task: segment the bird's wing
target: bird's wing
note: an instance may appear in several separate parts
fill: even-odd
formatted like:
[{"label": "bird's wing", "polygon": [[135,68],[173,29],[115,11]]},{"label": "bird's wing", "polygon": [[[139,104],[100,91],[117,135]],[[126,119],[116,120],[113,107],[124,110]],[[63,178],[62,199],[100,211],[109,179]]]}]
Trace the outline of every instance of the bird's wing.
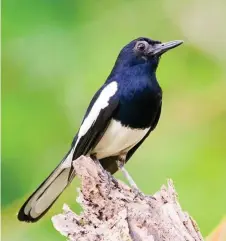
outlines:
[{"label": "bird's wing", "polygon": [[117,92],[118,87],[116,82],[113,82],[106,84],[96,93],[89,106],[79,131],[73,142],[70,150],[62,161],[37,189],[33,193],[24,204],[18,214],[18,220],[29,222],[34,222],[41,218],[49,209],[68,185],[69,185],[75,175],[72,166],[72,161],[81,155],[85,155],[93,148],[95,144],[103,134],[106,129],[111,118],[118,105]]},{"label": "bird's wing", "polygon": [[162,103],[161,103],[154,119],[150,129],[140,142],[139,142],[130,150],[129,151],[127,154],[126,161],[127,162],[131,157],[144,141],[149,135],[151,131],[153,131],[157,125],[161,114],[161,111]]},{"label": "bird's wing", "polygon": [[112,117],[119,104],[119,100],[117,96],[118,85],[116,81],[114,81],[104,85],[94,96],[88,108],[78,133],[74,139],[72,144],[73,156],[73,161],[81,155],[85,155],[91,151],[95,146],[103,135],[106,129],[107,128]]}]

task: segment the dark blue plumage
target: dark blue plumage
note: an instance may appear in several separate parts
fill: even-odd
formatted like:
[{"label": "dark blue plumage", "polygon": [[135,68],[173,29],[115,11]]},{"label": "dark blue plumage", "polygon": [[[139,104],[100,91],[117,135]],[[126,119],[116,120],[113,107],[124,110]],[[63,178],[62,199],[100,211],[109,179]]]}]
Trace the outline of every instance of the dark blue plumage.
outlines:
[{"label": "dark blue plumage", "polygon": [[[163,43],[146,38],[139,38],[132,41],[124,47],[121,51],[111,72],[103,86],[97,91],[90,103],[79,130],[72,143],[71,149],[61,162],[49,176],[28,199],[21,208],[18,214],[19,221],[34,222],[40,219],[48,210],[64,190],[71,182],[75,175],[72,165],[72,161],[82,155],[87,155],[99,160],[102,166],[108,171],[113,174],[120,168],[124,173],[127,171],[122,167],[130,158],[148,136],[155,128],[160,117],[162,102],[162,91],[158,83],[156,76],[156,70],[158,66],[161,55],[167,51],[181,44],[183,41],[174,41]],[[137,187],[126,172],[128,179],[133,187]]]},{"label": "dark blue plumage", "polygon": [[151,64],[148,62],[135,65],[127,69],[122,73],[115,76],[119,83],[118,97],[120,102],[118,111],[115,115],[114,118],[119,121],[124,125],[133,128],[141,128],[139,129],[150,127],[158,109],[161,103],[162,96],[162,92],[160,87],[157,81],[155,73],[152,69]]},{"label": "dark blue plumage", "polygon": [[152,45],[161,43],[160,41],[156,41],[146,38],[141,37],[131,42],[123,48],[118,57],[114,67],[111,73],[106,82],[108,83],[115,80],[119,83],[119,92],[118,92],[120,103],[120,107],[114,118],[117,120],[121,121],[122,124],[134,128],[143,128],[150,127],[152,122],[159,107],[161,102],[162,91],[158,83],[156,76],[156,71],[159,62],[160,56],[154,56],[150,58],[143,58],[134,52],[134,47],[137,41],[145,41]]}]

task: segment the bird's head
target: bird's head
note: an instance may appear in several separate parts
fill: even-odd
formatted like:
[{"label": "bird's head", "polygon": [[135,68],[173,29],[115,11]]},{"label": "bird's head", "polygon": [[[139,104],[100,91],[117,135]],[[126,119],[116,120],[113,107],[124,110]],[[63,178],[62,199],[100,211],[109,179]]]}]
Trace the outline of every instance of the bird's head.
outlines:
[{"label": "bird's head", "polygon": [[128,67],[145,63],[149,63],[152,67],[154,71],[157,67],[161,56],[169,50],[174,48],[182,44],[184,42],[181,40],[175,40],[167,42],[162,42],[143,37],[141,37],[132,41],[123,48],[120,53],[117,60],[116,64],[121,70],[121,67]]}]

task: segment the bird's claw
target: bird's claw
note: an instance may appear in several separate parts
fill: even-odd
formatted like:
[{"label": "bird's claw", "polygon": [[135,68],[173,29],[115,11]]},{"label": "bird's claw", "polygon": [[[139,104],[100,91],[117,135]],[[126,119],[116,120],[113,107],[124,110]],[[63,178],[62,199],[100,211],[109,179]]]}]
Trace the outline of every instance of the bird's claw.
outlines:
[{"label": "bird's claw", "polygon": [[151,200],[149,199],[156,201],[156,198],[154,196],[150,195],[146,195],[140,190],[139,189],[137,186],[131,186],[131,189],[134,194],[134,199],[138,198],[138,197],[143,200],[147,198],[147,199]]},{"label": "bird's claw", "polygon": [[109,182],[111,182],[117,187],[119,187],[119,183],[117,179],[112,175],[111,174],[111,173],[106,171],[106,174],[107,172]]},{"label": "bird's claw", "polygon": [[131,186],[131,190],[134,194],[134,199],[138,197],[144,197],[143,191],[142,193],[137,186]]}]

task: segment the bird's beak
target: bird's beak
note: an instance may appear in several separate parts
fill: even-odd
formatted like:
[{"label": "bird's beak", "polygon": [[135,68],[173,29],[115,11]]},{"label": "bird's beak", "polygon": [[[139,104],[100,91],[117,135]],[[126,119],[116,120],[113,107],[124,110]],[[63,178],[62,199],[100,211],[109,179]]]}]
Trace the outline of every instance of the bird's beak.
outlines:
[{"label": "bird's beak", "polygon": [[168,51],[169,50],[174,48],[182,44],[184,42],[181,40],[172,40],[174,41],[164,42],[166,43],[155,44],[154,46],[150,46],[150,48],[148,52],[148,55],[152,55],[150,56],[156,55],[160,55]]}]

